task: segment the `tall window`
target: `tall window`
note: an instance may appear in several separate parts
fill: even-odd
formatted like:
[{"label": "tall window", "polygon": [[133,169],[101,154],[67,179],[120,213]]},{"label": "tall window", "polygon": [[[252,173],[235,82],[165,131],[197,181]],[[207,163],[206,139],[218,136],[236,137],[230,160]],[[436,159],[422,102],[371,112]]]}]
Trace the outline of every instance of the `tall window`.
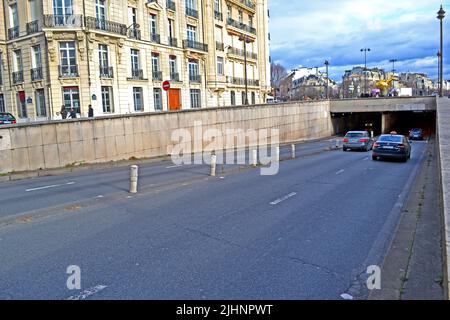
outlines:
[{"label": "tall window", "polygon": [[242,100],[241,104],[244,105],[246,104],[246,93],[244,92],[242,92],[241,97],[241,102]]},{"label": "tall window", "polygon": [[228,19],[232,19],[232,7],[229,5],[227,5],[227,15]]},{"label": "tall window", "polygon": [[36,45],[31,48],[32,53],[31,57],[32,63],[32,68],[38,68],[42,67],[42,62],[41,49],[40,45]]},{"label": "tall window", "polygon": [[19,114],[20,119],[21,118],[26,118],[28,117],[26,104],[25,97],[25,92],[23,91],[21,91],[16,94],[17,109]]},{"label": "tall window", "polygon": [[137,9],[134,7],[128,7],[128,12],[129,24],[133,24],[133,25],[137,24]]},{"label": "tall window", "polygon": [[22,71],[23,69],[22,57],[21,50],[15,50],[14,52],[13,50],[14,60],[14,65],[13,63],[14,71],[17,72]]},{"label": "tall window", "polygon": [[243,23],[243,12],[239,10],[238,13],[238,19],[240,23]]},{"label": "tall window", "polygon": [[140,68],[140,63],[139,50],[133,49],[131,49],[131,62],[132,72],[137,72]]},{"label": "tall window", "polygon": [[70,41],[68,42],[60,42],[60,55],[61,73],[66,75],[69,74],[77,74],[76,52],[75,47],[75,43],[74,41]]},{"label": "tall window", "polygon": [[224,61],[223,57],[217,57],[217,74],[219,75],[223,75],[224,73]]},{"label": "tall window", "polygon": [[170,19],[168,19],[169,34],[169,38],[174,38],[175,31],[174,26],[174,20]]},{"label": "tall window", "polygon": [[254,105],[256,104],[256,97],[255,92],[252,92],[251,95],[251,104]]},{"label": "tall window", "polygon": [[79,88],[77,87],[64,87],[63,90],[63,97],[64,105],[67,110],[69,110],[72,108],[77,112],[75,113],[80,113],[80,101]]},{"label": "tall window", "polygon": [[192,89],[190,90],[191,108],[201,108],[201,101],[200,90],[198,89]]},{"label": "tall window", "polygon": [[134,110],[137,111],[143,111],[143,97],[142,88],[140,87],[135,87],[133,88],[133,92]]},{"label": "tall window", "polygon": [[185,1],[186,7],[186,8],[194,10],[196,10],[196,1],[194,0],[187,0]]},{"label": "tall window", "polygon": [[190,41],[195,42],[197,38],[197,31],[195,26],[188,25],[187,28],[187,39]]},{"label": "tall window", "polygon": [[102,86],[101,89],[102,107],[103,113],[112,113],[114,112],[113,103],[113,91],[112,87],[108,86]]},{"label": "tall window", "polygon": [[153,90],[154,102],[154,106],[155,110],[162,111],[162,92],[160,88],[154,88]]},{"label": "tall window", "polygon": [[39,19],[40,13],[39,7],[38,0],[29,0],[30,18],[31,20],[29,21],[35,21]]},{"label": "tall window", "polygon": [[214,10],[215,12],[220,13],[222,12],[221,5],[221,0],[214,0]]},{"label": "tall window", "polygon": [[97,19],[102,21],[106,20],[106,9],[105,0],[95,0],[95,4],[96,16]]},{"label": "tall window", "polygon": [[157,34],[158,34],[157,17],[158,16],[154,14],[150,14],[150,34],[153,36]]},{"label": "tall window", "polygon": [[252,27],[253,27],[253,16],[250,15],[249,18],[249,26]]},{"label": "tall window", "polygon": [[73,15],[73,0],[53,0],[54,14],[58,16],[68,16]]},{"label": "tall window", "polygon": [[159,54],[157,53],[152,53],[152,71],[155,75],[155,73],[159,72],[160,67],[159,66]]},{"label": "tall window", "polygon": [[108,68],[109,66],[109,59],[108,46],[103,44],[99,44],[98,51],[99,49],[99,64],[101,68]]},{"label": "tall window", "polygon": [[0,112],[6,112],[6,110],[4,100],[4,95],[2,94],[0,94]]},{"label": "tall window", "polygon": [[177,63],[176,56],[173,56],[173,55],[169,57],[169,66],[171,78],[173,80],[178,80],[173,78],[177,73]]},{"label": "tall window", "polygon": [[195,81],[198,80],[199,70],[198,61],[196,60],[190,60],[189,63],[189,76],[191,81]]},{"label": "tall window", "polygon": [[45,98],[44,89],[37,89],[35,92],[36,113],[36,115],[39,117],[45,117],[47,116],[47,112]]},{"label": "tall window", "polygon": [[17,3],[16,3],[9,5],[10,21],[10,26],[11,28],[19,26],[19,20]]},{"label": "tall window", "polygon": [[231,91],[231,105],[234,106],[236,105],[236,96],[235,91]]}]

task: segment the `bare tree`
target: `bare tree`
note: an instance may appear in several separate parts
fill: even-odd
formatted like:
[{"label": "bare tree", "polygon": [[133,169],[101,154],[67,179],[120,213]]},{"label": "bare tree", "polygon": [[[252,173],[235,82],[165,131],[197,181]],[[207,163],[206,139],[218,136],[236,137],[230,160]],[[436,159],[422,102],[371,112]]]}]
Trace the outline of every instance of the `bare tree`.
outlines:
[{"label": "bare tree", "polygon": [[272,63],[271,66],[271,83],[272,87],[278,89],[280,84],[280,80],[287,75],[287,72],[285,67],[278,63]]}]

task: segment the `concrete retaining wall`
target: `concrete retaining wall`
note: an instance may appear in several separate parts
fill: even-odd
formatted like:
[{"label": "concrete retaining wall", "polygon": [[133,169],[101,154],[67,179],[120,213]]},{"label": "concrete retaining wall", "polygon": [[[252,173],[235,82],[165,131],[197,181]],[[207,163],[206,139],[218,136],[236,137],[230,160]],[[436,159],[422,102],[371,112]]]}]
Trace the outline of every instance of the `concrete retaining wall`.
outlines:
[{"label": "concrete retaining wall", "polygon": [[396,97],[394,98],[380,98],[376,99],[372,98],[364,99],[355,99],[333,100],[331,102],[331,112],[336,113],[361,112],[386,112],[409,111],[432,111],[436,110],[436,97]]},{"label": "concrete retaining wall", "polygon": [[447,299],[450,299],[449,291],[450,285],[450,281],[449,277],[450,273],[450,196],[450,102],[448,98],[443,98],[438,100],[437,117],[438,147],[439,145],[439,163],[441,176],[440,178],[440,182],[442,186],[442,199],[443,221],[443,244],[445,268],[445,281],[444,286]]},{"label": "concrete retaining wall", "polygon": [[225,129],[268,129],[275,128],[280,130],[280,142],[286,142],[305,139],[317,139],[332,135],[333,131],[330,118],[330,101],[297,103],[242,107],[189,110],[179,112],[138,114],[91,119],[65,120],[39,123],[2,126],[0,130],[0,174],[45,169],[50,169],[85,163],[101,163],[113,161],[163,156],[170,154],[173,144],[171,137],[173,130],[181,128],[187,129],[193,137],[194,122],[201,121],[204,129],[215,128],[225,133]]}]

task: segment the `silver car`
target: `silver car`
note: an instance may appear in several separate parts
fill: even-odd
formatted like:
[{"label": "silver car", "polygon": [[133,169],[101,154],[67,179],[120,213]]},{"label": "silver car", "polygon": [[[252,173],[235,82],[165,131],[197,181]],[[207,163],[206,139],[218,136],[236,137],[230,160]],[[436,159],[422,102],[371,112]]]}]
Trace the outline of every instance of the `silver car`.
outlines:
[{"label": "silver car", "polygon": [[372,149],[374,141],[373,140],[367,131],[349,131],[345,136],[343,140],[343,150],[344,152],[348,150],[360,150],[369,151]]}]

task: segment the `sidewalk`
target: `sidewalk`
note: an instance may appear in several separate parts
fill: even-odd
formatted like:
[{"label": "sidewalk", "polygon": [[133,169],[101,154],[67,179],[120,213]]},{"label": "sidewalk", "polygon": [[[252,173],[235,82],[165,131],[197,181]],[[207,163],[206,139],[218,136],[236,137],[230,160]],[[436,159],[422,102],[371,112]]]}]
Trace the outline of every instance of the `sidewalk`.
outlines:
[{"label": "sidewalk", "polygon": [[413,188],[393,241],[384,261],[381,274],[381,290],[372,291],[369,296],[369,300],[444,300],[444,291],[442,285],[443,278],[442,239],[441,231],[440,190],[438,184],[437,148],[435,140],[431,140],[425,161]]}]

